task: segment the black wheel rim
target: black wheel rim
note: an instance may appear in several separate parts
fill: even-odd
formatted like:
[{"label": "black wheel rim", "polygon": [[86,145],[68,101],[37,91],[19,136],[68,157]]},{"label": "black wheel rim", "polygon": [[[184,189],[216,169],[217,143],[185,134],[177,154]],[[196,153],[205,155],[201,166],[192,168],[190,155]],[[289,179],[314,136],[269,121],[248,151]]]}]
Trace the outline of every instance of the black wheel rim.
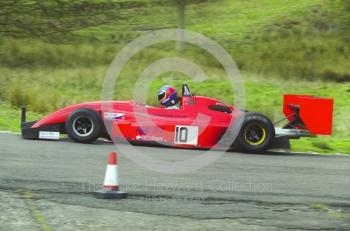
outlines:
[{"label": "black wheel rim", "polygon": [[93,132],[94,126],[92,121],[90,118],[83,116],[79,116],[73,120],[72,126],[73,132],[77,135],[81,137],[85,137],[89,136]]},{"label": "black wheel rim", "polygon": [[262,126],[258,125],[250,125],[245,128],[244,135],[245,141],[249,144],[255,146],[261,145],[266,139],[266,135],[267,135],[266,129]]}]

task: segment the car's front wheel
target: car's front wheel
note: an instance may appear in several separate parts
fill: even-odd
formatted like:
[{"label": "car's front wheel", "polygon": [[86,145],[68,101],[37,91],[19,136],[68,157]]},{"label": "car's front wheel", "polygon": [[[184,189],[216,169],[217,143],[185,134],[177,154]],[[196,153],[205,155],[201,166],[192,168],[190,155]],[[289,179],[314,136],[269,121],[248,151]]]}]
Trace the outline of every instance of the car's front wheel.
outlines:
[{"label": "car's front wheel", "polygon": [[101,136],[101,123],[102,125],[101,119],[99,113],[93,110],[89,109],[79,109],[72,112],[66,121],[65,127],[68,135],[71,139],[77,142],[84,143],[90,143],[94,141]]},{"label": "car's front wheel", "polygon": [[245,115],[243,123],[239,133],[236,139],[236,146],[242,151],[252,153],[256,153],[263,152],[269,149],[274,140],[275,136],[275,131],[274,126],[270,119],[263,115],[259,113],[247,112]]}]

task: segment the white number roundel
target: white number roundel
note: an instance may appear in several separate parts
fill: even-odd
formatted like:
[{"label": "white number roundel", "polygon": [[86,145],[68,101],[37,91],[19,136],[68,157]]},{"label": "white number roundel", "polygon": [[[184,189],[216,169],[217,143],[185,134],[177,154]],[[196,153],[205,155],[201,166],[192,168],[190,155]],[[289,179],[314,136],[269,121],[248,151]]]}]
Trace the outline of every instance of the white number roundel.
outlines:
[{"label": "white number roundel", "polygon": [[174,143],[177,144],[182,144],[197,145],[198,141],[198,127],[194,126],[187,126],[177,125],[175,128]]}]

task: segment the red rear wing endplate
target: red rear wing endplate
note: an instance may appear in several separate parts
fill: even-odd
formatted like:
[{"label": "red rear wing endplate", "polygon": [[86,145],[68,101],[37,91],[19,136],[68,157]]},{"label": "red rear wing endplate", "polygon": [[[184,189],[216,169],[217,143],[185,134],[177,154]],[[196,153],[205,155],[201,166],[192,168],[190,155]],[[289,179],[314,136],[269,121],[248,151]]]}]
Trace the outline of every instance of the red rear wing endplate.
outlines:
[{"label": "red rear wing endplate", "polygon": [[329,135],[332,134],[332,125],[333,103],[333,99],[329,98],[321,98],[312,96],[302,95],[284,95],[284,99],[283,112],[287,116],[289,121],[293,120],[292,114],[295,113],[295,107],[299,108],[299,116],[302,121],[307,129],[311,134]]}]

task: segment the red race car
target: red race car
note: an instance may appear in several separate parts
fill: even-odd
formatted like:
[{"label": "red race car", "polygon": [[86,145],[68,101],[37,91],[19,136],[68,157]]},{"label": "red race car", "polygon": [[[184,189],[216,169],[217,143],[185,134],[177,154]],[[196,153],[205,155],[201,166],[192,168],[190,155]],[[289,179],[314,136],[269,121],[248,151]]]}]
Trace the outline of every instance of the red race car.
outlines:
[{"label": "red race car", "polygon": [[[219,148],[227,145],[231,148],[237,148],[241,151],[255,153],[275,148],[290,149],[289,140],[305,136],[328,135],[332,134],[332,123],[333,99],[302,95],[285,95],[283,109],[285,118],[275,123],[265,116],[259,113],[244,111],[233,106],[225,104],[216,99],[202,96],[193,96],[185,83],[182,88],[182,94],[179,99],[180,109],[169,109],[138,104],[133,101],[101,101],[78,104],[61,109],[37,121],[31,122],[25,122],[26,112],[24,107],[22,111],[22,118],[21,129],[23,138],[30,139],[56,140],[60,138],[60,134],[67,134],[72,140],[82,143],[90,143],[99,138],[106,138],[114,141],[125,140],[133,144],[152,145],[165,145],[173,147],[204,149]],[[274,125],[284,120],[288,121],[285,126],[279,128]]]}]

